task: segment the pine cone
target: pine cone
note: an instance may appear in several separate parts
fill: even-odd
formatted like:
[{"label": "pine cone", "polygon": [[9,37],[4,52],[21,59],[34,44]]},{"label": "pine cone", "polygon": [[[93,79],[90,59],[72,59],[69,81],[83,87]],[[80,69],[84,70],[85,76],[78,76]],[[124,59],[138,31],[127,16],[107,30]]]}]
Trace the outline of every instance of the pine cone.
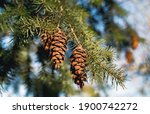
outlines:
[{"label": "pine cone", "polygon": [[132,49],[136,49],[137,48],[139,44],[139,40],[137,35],[133,35],[131,38],[131,43]]},{"label": "pine cone", "polygon": [[63,62],[65,58],[65,54],[67,47],[67,39],[65,35],[61,30],[60,28],[57,28],[56,32],[54,33],[52,41],[50,47],[50,53],[51,61],[53,65],[53,68],[56,69],[60,68],[61,63]]},{"label": "pine cone", "polygon": [[127,50],[126,53],[125,57],[126,56],[127,63],[129,63],[129,64],[133,62],[134,62],[134,58],[132,52],[129,50]]},{"label": "pine cone", "polygon": [[71,69],[70,69],[73,76],[72,78],[73,78],[75,84],[79,85],[81,89],[84,85],[84,81],[87,81],[87,76],[85,72],[86,60],[86,53],[84,49],[83,50],[82,46],[78,45],[80,46],[78,46],[74,49],[70,58],[71,64]]},{"label": "pine cone", "polygon": [[50,32],[47,31],[41,34],[41,40],[43,43],[45,51],[46,50],[50,50],[50,46],[52,41],[52,38]]}]

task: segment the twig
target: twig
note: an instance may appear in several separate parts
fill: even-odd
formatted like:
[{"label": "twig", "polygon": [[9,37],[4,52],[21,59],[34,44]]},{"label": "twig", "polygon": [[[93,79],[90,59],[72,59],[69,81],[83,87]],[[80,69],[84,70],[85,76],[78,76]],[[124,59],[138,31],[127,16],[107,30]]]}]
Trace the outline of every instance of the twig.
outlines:
[{"label": "twig", "polygon": [[71,28],[71,24],[69,24],[72,34],[73,34],[76,41],[79,46],[80,44],[80,43],[72,27]]}]

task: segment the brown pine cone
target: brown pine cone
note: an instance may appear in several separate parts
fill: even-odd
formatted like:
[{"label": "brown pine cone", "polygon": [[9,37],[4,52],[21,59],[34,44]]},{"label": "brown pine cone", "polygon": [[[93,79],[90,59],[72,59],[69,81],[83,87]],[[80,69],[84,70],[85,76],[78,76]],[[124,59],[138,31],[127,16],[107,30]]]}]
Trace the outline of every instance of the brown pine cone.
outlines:
[{"label": "brown pine cone", "polygon": [[50,32],[47,31],[41,34],[41,40],[43,43],[45,51],[46,50],[50,50],[50,46],[52,41],[52,38]]},{"label": "brown pine cone", "polygon": [[139,43],[139,39],[137,35],[132,35],[131,39],[131,43],[132,49],[136,49],[138,47]]},{"label": "brown pine cone", "polygon": [[133,53],[129,50],[127,50],[126,53],[126,55],[125,55],[127,63],[129,63],[129,64],[133,62],[134,62],[134,60]]},{"label": "brown pine cone", "polygon": [[57,28],[56,32],[54,33],[50,48],[50,53],[51,61],[53,65],[53,68],[56,69],[60,68],[61,64],[65,59],[65,53],[67,49],[67,39],[64,33],[65,32],[62,32],[60,28]]},{"label": "brown pine cone", "polygon": [[87,76],[85,72],[86,60],[86,53],[84,49],[83,49],[81,45],[78,46],[74,49],[70,58],[71,64],[71,69],[70,69],[73,76],[72,78],[73,78],[75,84],[79,85],[81,89],[84,85],[84,81],[87,81]]}]

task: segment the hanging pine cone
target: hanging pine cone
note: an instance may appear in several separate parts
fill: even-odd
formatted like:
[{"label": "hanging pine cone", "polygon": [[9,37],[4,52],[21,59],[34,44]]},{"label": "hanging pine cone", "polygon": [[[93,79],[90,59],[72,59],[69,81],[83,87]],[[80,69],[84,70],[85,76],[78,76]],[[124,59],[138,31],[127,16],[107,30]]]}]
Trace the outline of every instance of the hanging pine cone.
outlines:
[{"label": "hanging pine cone", "polygon": [[87,76],[85,72],[86,60],[86,53],[84,49],[83,49],[81,45],[78,46],[74,49],[70,58],[71,64],[71,69],[70,69],[73,76],[72,78],[73,78],[75,84],[79,85],[81,89],[84,85],[84,81],[87,81]]},{"label": "hanging pine cone", "polygon": [[54,33],[50,48],[50,53],[51,61],[53,65],[53,68],[56,69],[60,68],[61,63],[63,62],[65,58],[65,54],[67,47],[67,39],[64,33],[62,32],[60,28],[57,28],[56,32]]},{"label": "hanging pine cone", "polygon": [[129,64],[133,62],[134,62],[134,58],[132,52],[129,50],[127,50],[126,53],[125,57],[126,56],[127,63],[129,63]]},{"label": "hanging pine cone", "polygon": [[50,32],[47,31],[41,34],[41,41],[43,42],[44,48],[45,50],[49,50],[50,49],[51,41],[52,43],[52,38]]},{"label": "hanging pine cone", "polygon": [[131,39],[131,43],[132,49],[136,49],[138,47],[139,41],[138,36],[136,35],[132,35]]}]

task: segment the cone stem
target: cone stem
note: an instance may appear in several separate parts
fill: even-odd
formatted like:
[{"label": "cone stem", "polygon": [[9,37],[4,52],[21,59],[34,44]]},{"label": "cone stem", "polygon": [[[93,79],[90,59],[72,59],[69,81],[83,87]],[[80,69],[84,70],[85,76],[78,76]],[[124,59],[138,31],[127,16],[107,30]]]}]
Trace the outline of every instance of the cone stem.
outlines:
[{"label": "cone stem", "polygon": [[78,45],[80,45],[79,41],[72,27],[71,28],[71,24],[69,24],[69,25],[71,29],[72,34],[73,34],[76,41]]}]

